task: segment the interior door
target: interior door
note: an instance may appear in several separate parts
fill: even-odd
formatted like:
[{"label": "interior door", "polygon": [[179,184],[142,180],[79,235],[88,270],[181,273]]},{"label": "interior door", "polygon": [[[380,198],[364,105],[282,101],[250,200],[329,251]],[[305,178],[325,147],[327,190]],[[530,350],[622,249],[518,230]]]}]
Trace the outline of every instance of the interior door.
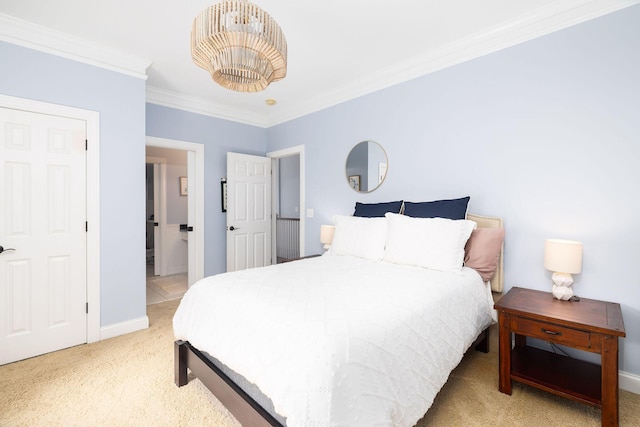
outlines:
[{"label": "interior door", "polygon": [[163,199],[161,179],[161,163],[153,163],[153,167],[154,183],[153,187],[154,197],[153,205],[154,217],[153,221],[154,245],[154,276],[158,276],[161,274],[162,258],[162,239],[160,226],[160,222],[164,217],[164,213],[161,208],[161,204]]},{"label": "interior door", "polygon": [[195,176],[196,160],[196,153],[192,151],[187,151],[187,180],[188,184],[187,217],[188,241],[187,239],[188,255],[188,285],[189,287],[194,284],[196,280],[194,256],[192,255],[196,253],[196,242],[194,230],[196,219],[196,199],[195,195],[197,187],[197,181]]},{"label": "interior door", "polygon": [[0,365],[87,342],[87,316],[86,312],[87,292],[86,222],[87,218],[86,185],[86,121],[4,108],[0,108],[0,244],[4,249],[0,254]]},{"label": "interior door", "polygon": [[227,152],[227,271],[233,271],[269,265],[271,264],[271,158]]}]

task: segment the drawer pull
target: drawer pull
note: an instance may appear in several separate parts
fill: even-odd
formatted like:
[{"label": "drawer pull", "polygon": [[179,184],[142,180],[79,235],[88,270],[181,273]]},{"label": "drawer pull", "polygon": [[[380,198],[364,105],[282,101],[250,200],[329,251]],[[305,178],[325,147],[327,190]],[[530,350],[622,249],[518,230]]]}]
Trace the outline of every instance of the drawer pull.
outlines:
[{"label": "drawer pull", "polygon": [[562,333],[560,332],[549,330],[542,328],[541,329],[542,331],[547,334],[557,336],[562,336]]}]

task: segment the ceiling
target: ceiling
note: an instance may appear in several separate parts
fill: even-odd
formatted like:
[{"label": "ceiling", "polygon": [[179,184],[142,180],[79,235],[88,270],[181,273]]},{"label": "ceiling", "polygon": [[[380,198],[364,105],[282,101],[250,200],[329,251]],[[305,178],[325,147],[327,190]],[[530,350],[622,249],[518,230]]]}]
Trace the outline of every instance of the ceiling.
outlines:
[{"label": "ceiling", "polygon": [[[224,89],[213,82],[208,73],[193,64],[190,54],[190,31],[194,16],[217,0],[0,0],[0,40],[6,41],[141,77],[147,76],[147,101],[254,125],[268,127],[407,80],[639,3],[640,0],[394,0],[325,0],[321,1],[253,0],[279,23],[288,42],[288,73],[284,79],[257,93],[238,93]],[[266,99],[275,99],[278,103],[272,107],[265,104]]]}]

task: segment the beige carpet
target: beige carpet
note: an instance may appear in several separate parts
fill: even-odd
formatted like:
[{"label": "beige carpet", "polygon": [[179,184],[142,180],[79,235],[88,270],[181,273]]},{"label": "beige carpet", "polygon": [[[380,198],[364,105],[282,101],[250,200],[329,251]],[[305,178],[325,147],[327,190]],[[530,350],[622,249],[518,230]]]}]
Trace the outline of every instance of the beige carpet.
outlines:
[{"label": "beige carpet", "polygon": [[[80,346],[0,367],[0,426],[237,426],[239,425],[198,380],[193,380],[186,386],[178,389],[173,382],[173,342],[171,319],[179,301],[175,300],[148,306],[150,329],[92,344]],[[600,413],[598,409],[559,398],[516,383],[511,397],[497,391],[497,346],[494,338],[491,353],[485,354],[471,351],[453,373],[427,414],[417,425],[422,426],[600,426]],[[621,390],[620,413],[622,426],[640,426],[640,396]]]}]

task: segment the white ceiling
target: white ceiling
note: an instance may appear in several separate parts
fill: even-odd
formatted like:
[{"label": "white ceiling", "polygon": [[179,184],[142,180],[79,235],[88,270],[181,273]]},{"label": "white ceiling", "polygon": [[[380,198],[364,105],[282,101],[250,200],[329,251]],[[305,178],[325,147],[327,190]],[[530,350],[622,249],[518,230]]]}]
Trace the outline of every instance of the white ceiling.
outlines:
[{"label": "white ceiling", "polygon": [[[138,76],[147,75],[147,101],[264,127],[280,123],[421,75],[639,3],[640,0],[406,0],[325,0],[321,1],[253,0],[278,22],[286,36],[288,47],[288,72],[284,80],[272,84],[265,91],[251,94],[229,91],[214,83],[207,72],[195,66],[190,57],[189,37],[192,21],[196,14],[218,0],[0,0],[0,40],[14,43]],[[264,103],[269,97],[278,101],[272,108]]]}]

